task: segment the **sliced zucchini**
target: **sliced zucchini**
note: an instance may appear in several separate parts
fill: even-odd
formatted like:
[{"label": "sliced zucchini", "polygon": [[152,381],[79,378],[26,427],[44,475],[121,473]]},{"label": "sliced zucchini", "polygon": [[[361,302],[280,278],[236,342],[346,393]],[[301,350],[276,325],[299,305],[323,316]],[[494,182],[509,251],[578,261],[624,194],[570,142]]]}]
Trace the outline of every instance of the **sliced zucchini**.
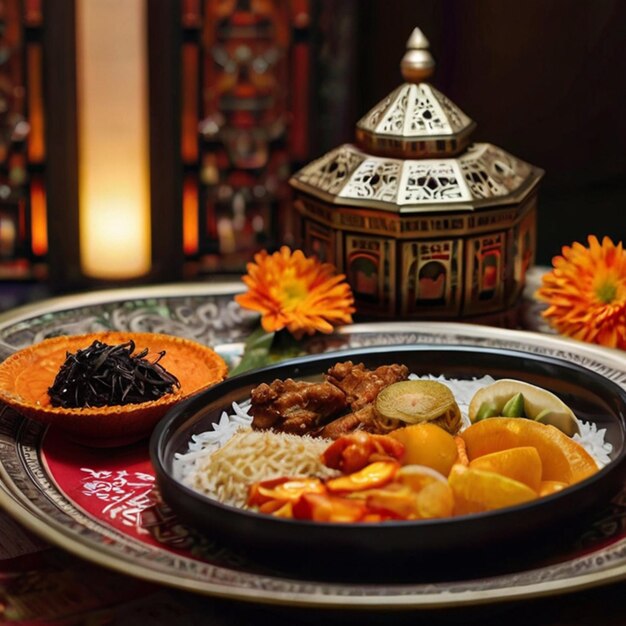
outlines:
[{"label": "sliced zucchini", "polygon": [[375,410],[378,417],[388,420],[398,420],[407,424],[415,424],[425,422],[435,423],[449,432],[454,434],[459,430],[461,423],[461,412],[451,391],[446,385],[437,381],[423,380],[408,380],[392,384],[382,390],[378,395],[375,402]]}]

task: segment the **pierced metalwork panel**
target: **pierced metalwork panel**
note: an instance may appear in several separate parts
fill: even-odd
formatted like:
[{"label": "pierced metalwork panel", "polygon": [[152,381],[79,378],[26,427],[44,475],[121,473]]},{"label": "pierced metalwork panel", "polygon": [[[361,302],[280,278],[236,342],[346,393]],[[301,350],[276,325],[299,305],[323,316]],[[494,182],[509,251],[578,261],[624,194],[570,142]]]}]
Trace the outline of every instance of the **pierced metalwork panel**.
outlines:
[{"label": "pierced metalwork panel", "polygon": [[449,99],[442,93],[432,86],[428,85],[436,100],[443,110],[451,127],[454,132],[458,132],[468,127],[473,121]]},{"label": "pierced metalwork panel", "polygon": [[[334,196],[331,201],[336,204],[372,206],[398,212],[400,207],[424,205],[424,210],[440,210],[459,211],[458,203],[464,203],[463,211],[473,205],[485,206],[485,200],[491,200],[493,204],[503,204],[510,195],[522,190],[525,183],[536,183],[543,173],[492,144],[474,144],[461,158],[421,159],[400,159],[371,156],[350,144],[344,144],[309,164],[294,175],[292,182],[297,187],[328,201],[328,196]],[[530,193],[531,185],[522,194]]]},{"label": "pierced metalwork panel", "polygon": [[503,150],[490,144],[473,144],[459,160],[465,179],[471,190],[472,194],[475,198],[487,198],[504,196],[518,189],[532,173],[532,168],[526,163],[512,156]]},{"label": "pierced metalwork panel", "polygon": [[472,196],[465,184],[461,170],[455,161],[451,159],[444,160],[422,160],[406,161],[403,170],[399,203],[405,205],[417,203],[447,203],[471,200]]},{"label": "pierced metalwork panel", "polygon": [[398,184],[401,168],[401,162],[396,160],[376,158],[372,157],[362,162],[356,169],[339,195],[342,197],[370,199],[393,203],[397,202]]},{"label": "pierced metalwork panel", "polygon": [[376,135],[384,135],[418,139],[432,137],[459,134],[472,124],[472,120],[447,98],[437,90],[427,83],[415,84],[405,83],[374,107],[358,122],[357,127]]},{"label": "pierced metalwork panel", "polygon": [[402,88],[401,85],[385,98],[373,107],[358,123],[359,126],[367,130],[375,130],[389,106],[395,99]]},{"label": "pierced metalwork panel", "polygon": [[365,155],[350,146],[341,146],[303,168],[296,176],[301,182],[318,190],[331,194],[338,194],[352,173],[365,159]]},{"label": "pierced metalwork panel", "polygon": [[[406,130],[405,134],[416,135],[436,135],[449,134],[455,131],[447,118],[446,113],[439,104],[434,96],[434,91],[429,85],[423,84],[411,86],[412,105],[412,109],[407,119]],[[457,114],[456,119],[460,119]]]},{"label": "pierced metalwork panel", "polygon": [[407,111],[409,107],[410,95],[409,90],[411,86],[407,90],[404,85],[399,91],[394,101],[386,111],[380,123],[374,131],[379,134],[400,135],[404,134],[405,121],[407,116]]}]

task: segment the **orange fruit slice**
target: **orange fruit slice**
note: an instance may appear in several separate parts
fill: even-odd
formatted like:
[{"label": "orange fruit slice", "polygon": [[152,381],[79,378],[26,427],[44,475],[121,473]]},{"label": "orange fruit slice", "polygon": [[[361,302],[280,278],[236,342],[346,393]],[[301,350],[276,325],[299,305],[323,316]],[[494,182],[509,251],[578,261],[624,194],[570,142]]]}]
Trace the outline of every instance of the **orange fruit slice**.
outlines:
[{"label": "orange fruit slice", "polygon": [[558,492],[562,490],[568,486],[566,483],[558,481],[541,481],[540,486],[538,492],[541,497],[549,495]]},{"label": "orange fruit slice", "polygon": [[404,444],[405,452],[401,459],[402,465],[423,465],[431,468],[447,476],[458,455],[458,450],[453,435],[437,425],[430,423],[422,423],[407,426],[393,431],[389,435]]},{"label": "orange fruit slice", "polygon": [[494,472],[526,484],[535,491],[539,490],[541,482],[542,470],[541,458],[536,448],[529,446],[523,446],[499,451],[484,455],[474,459],[469,464],[470,468],[479,469]]},{"label": "orange fruit slice", "polygon": [[599,470],[596,462],[582,446],[559,430],[552,426],[521,418],[512,418],[494,417],[477,422],[462,432],[460,436],[464,439],[470,461],[490,453],[517,447],[531,446],[536,448],[542,462],[542,480],[552,480],[572,484],[588,477]]},{"label": "orange fruit slice", "polygon": [[538,494],[525,484],[493,472],[471,468],[456,464],[451,470],[448,481],[453,493],[455,502],[454,513],[458,515],[462,515],[492,510],[516,505],[531,501],[537,498]]}]

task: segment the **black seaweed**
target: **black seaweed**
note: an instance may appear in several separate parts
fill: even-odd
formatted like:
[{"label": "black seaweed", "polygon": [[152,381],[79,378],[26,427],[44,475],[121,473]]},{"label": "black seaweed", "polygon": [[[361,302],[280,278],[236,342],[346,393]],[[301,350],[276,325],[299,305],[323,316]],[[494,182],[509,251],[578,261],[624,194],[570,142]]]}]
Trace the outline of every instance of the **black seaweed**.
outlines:
[{"label": "black seaweed", "polygon": [[80,408],[130,404],[156,400],[165,394],[173,392],[175,387],[180,387],[180,383],[176,377],[163,368],[159,363],[166,351],[160,352],[158,358],[153,362],[146,360],[147,348],[133,356],[135,345],[133,340],[117,345],[111,345],[95,340],[89,347],[73,353],[66,353],[66,359],[48,392],[53,406],[67,408]]}]

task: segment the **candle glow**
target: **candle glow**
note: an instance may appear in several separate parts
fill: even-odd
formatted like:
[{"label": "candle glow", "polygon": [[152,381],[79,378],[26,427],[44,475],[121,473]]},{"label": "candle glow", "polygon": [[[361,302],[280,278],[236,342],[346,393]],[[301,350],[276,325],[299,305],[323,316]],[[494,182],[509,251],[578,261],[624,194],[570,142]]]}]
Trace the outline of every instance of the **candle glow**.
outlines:
[{"label": "candle glow", "polygon": [[88,276],[101,279],[120,279],[137,277],[146,274],[150,268],[149,164],[148,147],[146,14],[145,0],[82,0],[76,4],[77,44],[77,79],[79,150],[80,254],[82,271]]}]

